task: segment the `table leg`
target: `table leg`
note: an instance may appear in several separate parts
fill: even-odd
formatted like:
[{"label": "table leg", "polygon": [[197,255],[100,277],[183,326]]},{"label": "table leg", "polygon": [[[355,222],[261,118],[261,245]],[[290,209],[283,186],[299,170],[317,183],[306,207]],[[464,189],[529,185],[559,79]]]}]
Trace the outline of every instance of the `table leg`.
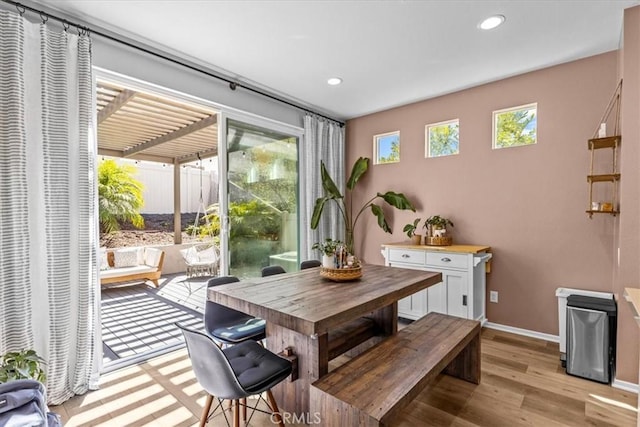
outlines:
[{"label": "table leg", "polygon": [[326,333],[313,338],[277,325],[271,322],[267,322],[266,329],[266,345],[269,350],[275,353],[280,353],[285,347],[291,347],[294,354],[298,356],[298,379],[292,382],[287,378],[271,390],[281,411],[304,416],[309,412],[309,389],[311,383],[328,373],[328,337]]}]

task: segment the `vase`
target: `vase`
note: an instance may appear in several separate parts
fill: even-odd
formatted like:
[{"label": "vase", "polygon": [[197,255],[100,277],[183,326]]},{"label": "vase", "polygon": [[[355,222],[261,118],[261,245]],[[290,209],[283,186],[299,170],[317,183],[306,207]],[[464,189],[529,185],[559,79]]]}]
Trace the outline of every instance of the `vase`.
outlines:
[{"label": "vase", "polygon": [[322,261],[322,266],[325,268],[334,268],[334,257],[333,255],[329,255],[323,254]]}]

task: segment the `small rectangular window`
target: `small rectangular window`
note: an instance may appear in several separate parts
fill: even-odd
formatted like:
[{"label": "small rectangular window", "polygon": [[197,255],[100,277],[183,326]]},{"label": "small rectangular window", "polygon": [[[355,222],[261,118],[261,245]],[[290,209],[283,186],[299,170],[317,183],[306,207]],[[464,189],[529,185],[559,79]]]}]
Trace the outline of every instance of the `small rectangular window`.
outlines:
[{"label": "small rectangular window", "polygon": [[495,149],[527,145],[529,145],[537,143],[537,103],[525,105],[496,111],[493,112],[493,148]]},{"label": "small rectangular window", "polygon": [[374,164],[396,163],[400,161],[400,132],[398,131],[386,133],[373,136]]},{"label": "small rectangular window", "polygon": [[425,126],[425,157],[429,158],[453,155],[459,154],[459,118],[453,120],[445,121],[428,125]]}]

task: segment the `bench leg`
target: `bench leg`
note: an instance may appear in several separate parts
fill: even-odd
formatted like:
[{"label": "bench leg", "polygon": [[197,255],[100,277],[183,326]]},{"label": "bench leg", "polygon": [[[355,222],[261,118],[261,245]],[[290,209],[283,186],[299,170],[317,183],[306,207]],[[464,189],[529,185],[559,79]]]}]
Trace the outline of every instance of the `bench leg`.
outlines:
[{"label": "bench leg", "polygon": [[481,370],[481,352],[480,335],[478,332],[469,343],[450,363],[443,372],[447,374],[464,380],[472,383],[479,384],[480,382]]}]

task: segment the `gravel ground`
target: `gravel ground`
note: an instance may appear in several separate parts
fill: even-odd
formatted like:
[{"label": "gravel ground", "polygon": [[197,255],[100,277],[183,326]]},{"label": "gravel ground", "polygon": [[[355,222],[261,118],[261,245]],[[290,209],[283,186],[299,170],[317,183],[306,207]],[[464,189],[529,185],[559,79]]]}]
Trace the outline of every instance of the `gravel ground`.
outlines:
[{"label": "gravel ground", "polygon": [[[110,248],[151,245],[166,245],[174,243],[173,222],[173,214],[143,214],[145,221],[145,225],[144,229],[136,229],[129,224],[123,224],[121,230],[110,234],[101,234],[100,239],[100,245]],[[181,218],[183,230],[188,226],[194,224],[196,213],[185,213]],[[196,240],[183,231],[182,235],[183,244]]]}]

